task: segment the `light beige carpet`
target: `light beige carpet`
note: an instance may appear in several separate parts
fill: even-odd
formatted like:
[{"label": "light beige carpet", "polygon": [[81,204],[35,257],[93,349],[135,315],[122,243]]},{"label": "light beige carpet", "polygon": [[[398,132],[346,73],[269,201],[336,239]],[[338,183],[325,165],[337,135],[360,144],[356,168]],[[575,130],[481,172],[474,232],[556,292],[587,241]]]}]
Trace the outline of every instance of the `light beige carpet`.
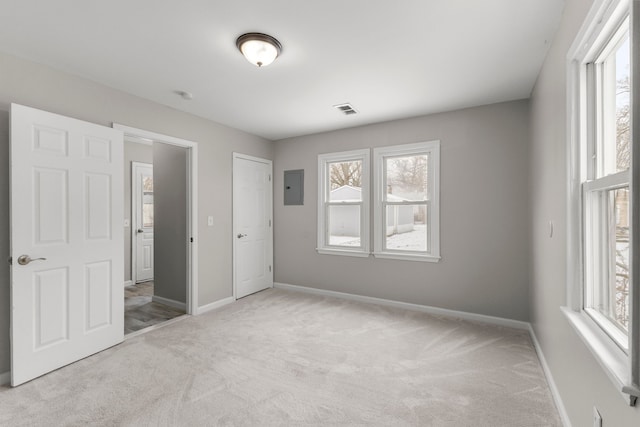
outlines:
[{"label": "light beige carpet", "polygon": [[327,425],[503,426],[561,426],[559,418],[538,360],[527,332],[395,309],[280,290],[267,290],[208,314],[189,318],[128,340],[122,344],[16,388],[0,388],[0,426],[34,425],[229,426]]}]

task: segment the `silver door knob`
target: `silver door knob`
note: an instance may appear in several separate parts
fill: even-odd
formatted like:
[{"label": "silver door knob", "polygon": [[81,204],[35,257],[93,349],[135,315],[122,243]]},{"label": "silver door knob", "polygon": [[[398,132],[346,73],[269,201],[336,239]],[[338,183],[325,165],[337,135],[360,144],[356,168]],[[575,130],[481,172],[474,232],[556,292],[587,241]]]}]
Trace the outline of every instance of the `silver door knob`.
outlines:
[{"label": "silver door knob", "polygon": [[142,233],[145,231],[143,229],[139,229],[138,228],[137,233]]},{"label": "silver door knob", "polygon": [[237,235],[238,240],[239,239],[247,236],[247,234],[241,234],[241,233]]},{"label": "silver door knob", "polygon": [[18,259],[18,264],[22,265],[26,265],[33,261],[42,260],[46,260],[46,258],[36,258],[32,259],[29,255],[21,255]]}]

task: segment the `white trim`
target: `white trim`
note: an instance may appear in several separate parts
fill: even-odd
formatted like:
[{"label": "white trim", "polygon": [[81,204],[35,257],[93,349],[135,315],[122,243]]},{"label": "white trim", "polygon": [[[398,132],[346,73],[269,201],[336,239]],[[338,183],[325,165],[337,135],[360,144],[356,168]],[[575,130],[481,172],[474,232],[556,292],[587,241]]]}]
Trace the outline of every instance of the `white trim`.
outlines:
[{"label": "white trim", "polygon": [[0,373],[0,386],[8,385],[10,384],[11,376],[11,371],[6,371],[8,372]]},{"label": "white trim", "polygon": [[154,295],[152,297],[152,301],[158,303],[178,309],[187,311],[186,310],[186,303]]},{"label": "white trim", "polygon": [[[129,171],[130,175],[130,194],[131,198],[130,213],[131,254],[130,258],[131,262],[130,266],[131,270],[131,282],[135,283],[139,283],[137,273],[137,267],[138,261],[137,252],[138,248],[137,229],[142,228],[138,222],[138,209],[142,199],[142,195],[140,195],[137,178],[138,179],[139,168],[151,168],[153,171],[153,164],[151,163],[132,161],[131,166]],[[149,279],[144,280],[146,281],[153,280],[153,276]]]},{"label": "white trim", "polygon": [[625,11],[629,6],[629,0],[594,0],[593,4],[584,22],[567,53],[567,58],[570,63],[573,59],[583,60],[588,56],[593,56],[593,46],[599,47],[603,42],[602,37],[598,40],[600,34],[612,31],[606,28],[608,26],[613,28],[622,22]]},{"label": "white trim", "polygon": [[543,353],[542,349],[534,331],[533,326],[529,323],[529,331],[532,341],[534,347],[546,378],[554,401],[564,427],[572,427],[572,425],[565,406],[558,388],[555,382],[550,368]]},{"label": "white trim", "polygon": [[189,190],[187,195],[188,215],[188,227],[190,231],[190,237],[194,240],[188,245],[187,256],[187,264],[189,267],[187,273],[187,314],[194,314],[198,307],[198,247],[199,243],[198,232],[198,143],[191,141],[179,138],[119,124],[113,122],[113,128],[123,131],[126,139],[141,143],[147,143],[158,142],[188,148],[188,160]]},{"label": "white trim", "polygon": [[236,203],[236,189],[234,175],[235,175],[236,163],[237,160],[246,160],[266,164],[269,168],[270,184],[269,188],[270,192],[268,196],[269,207],[268,207],[269,233],[269,253],[268,255],[270,268],[268,273],[269,277],[269,287],[273,288],[274,267],[274,260],[273,211],[273,161],[271,160],[248,155],[236,152],[232,152],[232,157],[232,247],[232,297],[235,301],[238,295],[237,291],[236,252],[237,247],[236,242],[237,240],[235,236],[238,232],[236,229],[237,222]]},{"label": "white trim", "polygon": [[616,189],[624,187],[629,185],[630,179],[630,171],[626,170],[617,173],[600,178],[584,182],[583,187],[584,191],[587,192],[604,191]]},{"label": "white trim", "polygon": [[355,301],[416,311],[442,316],[467,320],[524,330],[529,330],[529,322],[520,321],[479,314],[446,309],[430,306],[416,304],[378,298],[326,290],[321,289],[275,282],[273,286],[277,289],[281,289],[302,292],[316,295],[332,297]]},{"label": "white trim", "polygon": [[317,253],[327,255],[337,255],[367,258],[370,256],[370,252],[365,252],[349,250],[334,249],[320,248],[316,248]]},{"label": "white trim", "polygon": [[429,262],[436,263],[440,261],[441,257],[437,256],[423,255],[412,253],[403,254],[395,252],[374,252],[373,254],[375,258],[401,260],[410,261]]},{"label": "white trim", "polygon": [[237,300],[233,296],[232,297],[228,297],[205,305],[197,308],[196,315],[200,315],[217,309],[222,307],[233,303]]},{"label": "white trim", "polygon": [[126,280],[128,281],[124,281],[124,287],[130,286],[133,285],[133,281],[131,280]]},{"label": "white trim", "polygon": [[[368,257],[370,253],[370,149],[361,149],[348,151],[318,154],[318,188],[317,221],[317,252],[326,255],[337,255],[361,257]],[[328,245],[328,212],[326,207],[330,205],[330,200],[326,200],[331,192],[328,184],[327,163],[348,162],[349,161],[362,161],[361,178],[361,200],[357,205],[361,206],[360,219],[360,238],[361,246],[355,248]]]}]

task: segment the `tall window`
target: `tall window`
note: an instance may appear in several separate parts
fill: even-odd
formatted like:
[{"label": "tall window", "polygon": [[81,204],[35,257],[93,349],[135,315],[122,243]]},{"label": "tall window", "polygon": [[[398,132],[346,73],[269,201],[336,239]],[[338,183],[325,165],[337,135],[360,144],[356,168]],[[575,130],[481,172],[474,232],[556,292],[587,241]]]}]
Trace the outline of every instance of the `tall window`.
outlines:
[{"label": "tall window", "polygon": [[631,255],[634,245],[631,232],[632,218],[630,208],[633,195],[630,190],[632,175],[632,115],[630,29],[630,3],[626,0],[615,0],[608,2],[598,0],[569,52],[569,132],[570,136],[568,246],[568,307],[564,310],[571,323],[623,392],[629,395],[631,404],[635,404],[640,392],[640,306],[634,306],[633,294],[640,292],[637,279],[632,281]]},{"label": "tall window", "polygon": [[439,140],[421,143],[384,147],[374,149],[374,253],[375,257],[425,261],[437,261],[439,257]]},{"label": "tall window", "polygon": [[318,159],[319,177],[318,232],[318,252],[322,253],[358,256],[369,256],[369,149],[319,155]]},{"label": "tall window", "polygon": [[600,49],[594,61],[586,64],[587,82],[586,96],[594,100],[587,108],[586,115],[592,118],[593,127],[583,142],[587,156],[586,173],[583,179],[584,222],[585,250],[584,275],[585,279],[584,308],[624,350],[628,350],[629,296],[629,185],[630,152],[629,123],[630,101],[629,95],[630,69],[629,26],[626,19],[609,41]]}]

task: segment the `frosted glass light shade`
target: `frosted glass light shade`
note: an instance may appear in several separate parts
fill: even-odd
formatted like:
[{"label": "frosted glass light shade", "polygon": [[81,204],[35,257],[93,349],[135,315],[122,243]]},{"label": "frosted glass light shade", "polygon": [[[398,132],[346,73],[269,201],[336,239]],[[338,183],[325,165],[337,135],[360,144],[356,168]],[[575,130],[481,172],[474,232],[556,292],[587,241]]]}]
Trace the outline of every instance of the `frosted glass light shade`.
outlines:
[{"label": "frosted glass light shade", "polygon": [[238,48],[249,62],[259,67],[266,66],[273,62],[281,52],[281,44],[274,38],[268,35],[260,33],[248,33],[238,37],[236,44]]}]

